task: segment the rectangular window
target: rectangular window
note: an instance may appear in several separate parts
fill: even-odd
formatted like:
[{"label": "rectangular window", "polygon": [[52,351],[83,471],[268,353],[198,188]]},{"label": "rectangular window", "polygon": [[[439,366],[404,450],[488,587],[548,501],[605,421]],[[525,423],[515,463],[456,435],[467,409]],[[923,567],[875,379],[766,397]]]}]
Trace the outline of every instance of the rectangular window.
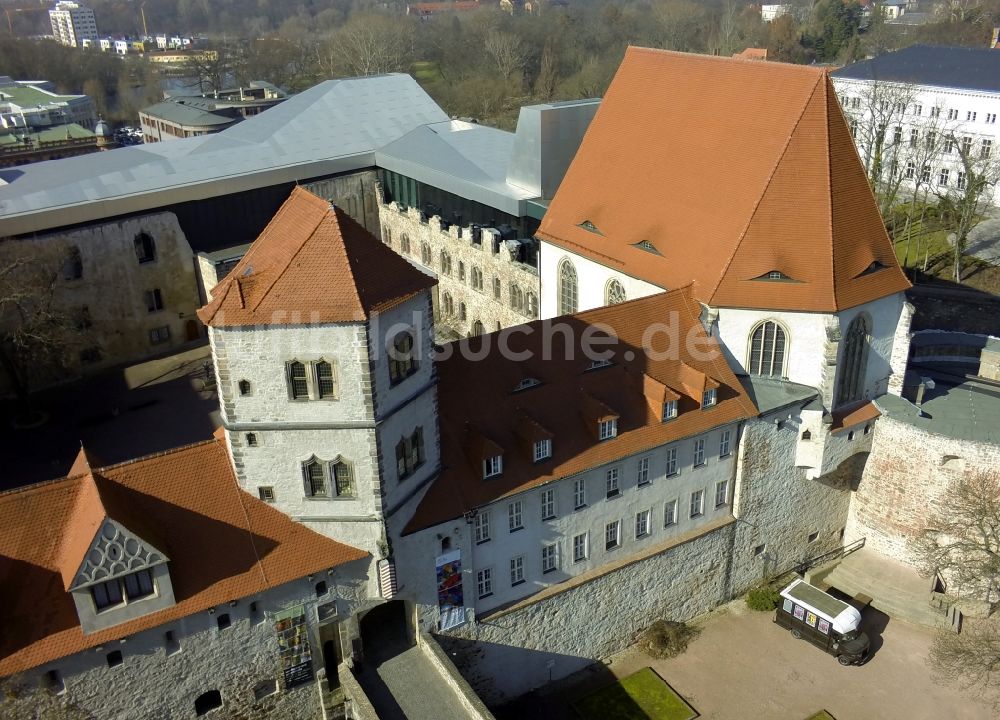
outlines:
[{"label": "rectangular window", "polygon": [[605,530],[605,536],[606,550],[611,550],[620,546],[620,521],[614,521],[607,524]]},{"label": "rectangular window", "polygon": [[689,517],[694,518],[703,515],[704,497],[704,490],[697,490],[691,494],[690,501],[690,506]]},{"label": "rectangular window", "polygon": [[478,595],[481,599],[491,596],[493,593],[493,573],[492,568],[485,568],[477,572],[477,583]]},{"label": "rectangular window", "polygon": [[948,169],[941,169],[939,173],[939,186],[947,186],[949,182],[949,177],[950,173]]},{"label": "rectangular window", "polygon": [[663,407],[663,421],[666,422],[666,421],[677,417],[678,408],[676,400],[669,400],[664,402]]},{"label": "rectangular window", "polygon": [[967,111],[967,121],[970,122],[975,122],[977,117],[977,112],[973,111]]},{"label": "rectangular window", "polygon": [[95,585],[90,588],[96,609],[99,611],[123,603],[123,598],[119,581],[116,579]]},{"label": "rectangular window", "polygon": [[424,459],[422,437],[422,428],[417,427],[411,435],[401,439],[396,447],[397,472],[400,480],[404,479],[414,473],[417,468],[421,465]]},{"label": "rectangular window", "polygon": [[931,168],[929,164],[925,164],[922,169],[921,177],[921,181],[925,183],[929,183],[931,178]]},{"label": "rectangular window", "polygon": [[275,495],[273,486],[259,486],[258,489],[259,498],[266,502],[275,502]]},{"label": "rectangular window", "polygon": [[917,145],[919,133],[917,129],[912,129],[910,132],[909,146],[914,149]]},{"label": "rectangular window", "polygon": [[677,524],[677,499],[666,501],[664,511],[664,526],[667,527]]},{"label": "rectangular window", "polygon": [[905,179],[913,179],[915,175],[915,165],[912,161],[908,161],[906,165],[905,174]]},{"label": "rectangular window", "polygon": [[992,139],[983,139],[982,142],[980,156],[982,158],[989,158],[991,154],[992,143]]},{"label": "rectangular window", "polygon": [[557,544],[548,544],[543,546],[541,551],[542,569],[543,574],[551,572],[557,569],[558,565],[558,561]]},{"label": "rectangular window", "polygon": [[958,171],[957,174],[956,187],[959,189],[965,189],[966,185],[966,173],[963,171]]},{"label": "rectangular window", "polygon": [[650,482],[649,475],[649,457],[639,459],[637,469],[637,485],[640,486],[646,485]]},{"label": "rectangular window", "polygon": [[586,506],[586,484],[584,478],[579,478],[574,481],[574,509],[578,510]]},{"label": "rectangular window", "polygon": [[610,439],[616,437],[617,433],[617,418],[599,422],[599,439],[602,440]]},{"label": "rectangular window", "polygon": [[336,376],[334,367],[331,363],[324,361],[319,361],[315,366],[318,388],[319,399],[335,399],[337,396],[337,387]]},{"label": "rectangular window", "polygon": [[541,502],[542,520],[549,520],[555,518],[556,514],[555,505],[555,496],[554,489],[544,489],[541,494]]},{"label": "rectangular window", "polygon": [[290,391],[292,399],[308,399],[308,385],[305,364],[295,361],[288,364],[288,372]]},{"label": "rectangular window", "polygon": [[489,511],[482,511],[475,515],[475,539],[477,544],[481,544],[490,540],[490,515]]},{"label": "rectangular window", "polygon": [[511,558],[510,563],[510,581],[512,587],[520,584],[524,582],[524,556],[522,555]]},{"label": "rectangular window", "polygon": [[996,114],[994,113],[987,113],[985,118],[985,122],[989,124],[995,124],[996,120]]},{"label": "rectangular window", "polygon": [[498,455],[485,459],[483,464],[484,470],[484,479],[500,475],[502,472],[502,455]]},{"label": "rectangular window", "polygon": [[164,306],[162,296],[160,289],[146,290],[145,297],[147,311],[151,313],[162,310]]},{"label": "rectangular window", "polygon": [[962,156],[968,156],[971,154],[972,146],[972,138],[967,136],[962,138],[961,145],[962,143]]},{"label": "rectangular window", "polygon": [[955,141],[953,137],[950,137],[945,139],[943,150],[945,154],[950,154],[954,152],[955,148]]},{"label": "rectangular window", "polygon": [[939,107],[931,107],[930,110],[930,116],[933,118],[937,118],[939,117],[941,108]]},{"label": "rectangular window", "polygon": [[619,468],[613,468],[606,471],[606,497],[608,498],[617,497],[620,493],[619,480]]},{"label": "rectangular window", "polygon": [[724,480],[716,483],[715,496],[715,507],[718,508],[728,504],[728,494],[729,480]]},{"label": "rectangular window", "polygon": [[154,587],[152,577],[149,570],[140,570],[140,571],[127,575],[123,578],[125,589],[125,595],[131,601],[152,595],[154,591]]},{"label": "rectangular window", "polygon": [[922,115],[922,105],[918,104],[917,104],[915,105],[914,106],[914,115],[918,116]]},{"label": "rectangular window", "polygon": [[534,462],[538,462],[547,458],[551,457],[552,451],[552,446],[551,439],[545,439],[534,442],[533,455]]},{"label": "rectangular window", "polygon": [[637,539],[644,537],[650,533],[650,510],[643,510],[636,514],[635,521],[635,535]]},{"label": "rectangular window", "polygon": [[677,453],[677,448],[669,448],[666,452],[666,461],[665,474],[668,477],[678,474]]},{"label": "rectangular window", "polygon": [[170,337],[170,331],[169,326],[163,326],[150,330],[149,335],[151,344],[161,344],[168,341]]},{"label": "rectangular window", "polygon": [[929,131],[926,136],[926,147],[928,150],[932,150],[935,148],[936,138],[936,132],[932,131]]},{"label": "rectangular window", "polygon": [[902,143],[902,127],[898,125],[894,127],[893,134],[893,144],[898,145]]},{"label": "rectangular window", "polygon": [[694,445],[693,462],[694,466],[705,465],[705,442],[704,438],[694,440]]},{"label": "rectangular window", "polygon": [[508,509],[509,531],[512,532],[523,529],[522,514],[522,501],[518,500],[508,504]]},{"label": "rectangular window", "polygon": [[719,454],[720,458],[729,456],[731,452],[731,430],[726,430],[721,433],[720,440],[720,447]]},{"label": "rectangular window", "polygon": [[714,406],[716,403],[716,389],[711,388],[703,391],[702,406],[704,408],[708,408]]},{"label": "rectangular window", "polygon": [[588,533],[581,533],[573,537],[573,558],[574,562],[581,562],[587,559],[588,555]]},{"label": "rectangular window", "polygon": [[957,120],[958,114],[958,110],[956,109],[949,109],[948,112],[948,120]]}]

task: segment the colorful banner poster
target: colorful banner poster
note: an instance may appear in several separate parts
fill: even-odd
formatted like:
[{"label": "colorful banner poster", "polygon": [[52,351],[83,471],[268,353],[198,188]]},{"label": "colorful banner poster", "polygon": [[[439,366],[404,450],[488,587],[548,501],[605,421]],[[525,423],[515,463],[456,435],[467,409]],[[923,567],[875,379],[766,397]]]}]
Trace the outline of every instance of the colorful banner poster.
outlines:
[{"label": "colorful banner poster", "polygon": [[456,550],[439,556],[436,560],[437,593],[441,618],[441,629],[444,630],[462,625],[466,622],[462,584],[460,550]]},{"label": "colorful banner poster", "polygon": [[284,676],[286,689],[302,684],[311,680],[313,676],[310,647],[304,606],[298,606],[275,614],[274,621],[279,647],[279,656]]}]

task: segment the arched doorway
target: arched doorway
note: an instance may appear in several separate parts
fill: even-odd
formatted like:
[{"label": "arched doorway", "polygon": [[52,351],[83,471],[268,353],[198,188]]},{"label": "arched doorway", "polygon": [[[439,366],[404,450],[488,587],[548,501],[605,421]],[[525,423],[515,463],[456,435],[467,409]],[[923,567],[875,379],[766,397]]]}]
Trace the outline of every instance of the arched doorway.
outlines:
[{"label": "arched doorway", "polygon": [[378,664],[381,660],[395,655],[413,645],[407,622],[405,604],[400,600],[394,600],[377,606],[360,618],[360,632],[365,662]]}]

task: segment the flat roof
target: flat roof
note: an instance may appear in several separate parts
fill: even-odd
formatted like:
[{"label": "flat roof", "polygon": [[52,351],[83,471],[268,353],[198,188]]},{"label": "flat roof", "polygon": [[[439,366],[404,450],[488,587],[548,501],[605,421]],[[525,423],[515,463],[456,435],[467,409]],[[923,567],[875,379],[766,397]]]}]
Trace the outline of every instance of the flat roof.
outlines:
[{"label": "flat roof", "polygon": [[875,80],[987,92],[1000,92],[1000,54],[995,49],[922,45],[914,45],[907,48],[842,67],[831,74],[834,79],[875,81]]},{"label": "flat roof", "polygon": [[14,236],[253,189],[374,167],[376,149],[423,125],[447,120],[447,115],[408,74],[386,75],[325,81],[219,133],[161,143],[124,147],[98,154],[0,169],[0,221],[0,235]]},{"label": "flat roof", "polygon": [[191,102],[202,98],[179,98],[158,103],[143,109],[140,112],[148,116],[183,125],[189,126],[208,127],[231,124],[241,119],[239,115],[232,112],[218,112],[207,104]]},{"label": "flat roof", "polygon": [[931,377],[935,383],[934,389],[926,390],[921,408],[904,398],[889,393],[873,400],[882,415],[904,422],[931,433],[964,440],[1000,445],[1000,389],[997,385],[973,380],[959,381],[952,376],[926,368],[914,368],[915,375]]}]

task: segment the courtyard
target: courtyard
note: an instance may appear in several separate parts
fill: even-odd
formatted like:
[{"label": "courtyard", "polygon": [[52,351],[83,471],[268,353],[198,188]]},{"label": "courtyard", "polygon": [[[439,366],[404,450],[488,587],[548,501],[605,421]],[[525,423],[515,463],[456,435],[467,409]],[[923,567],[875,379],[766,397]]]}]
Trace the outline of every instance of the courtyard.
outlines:
[{"label": "courtyard", "polygon": [[540,690],[498,710],[497,718],[543,718],[555,720],[577,720],[573,706],[597,689],[649,666],[703,718],[715,720],[805,720],[824,710],[837,720],[931,720],[938,717],[953,720],[989,720],[995,717],[989,706],[975,699],[957,687],[935,681],[925,661],[934,631],[889,618],[873,609],[866,609],[862,625],[872,639],[872,659],[860,667],[841,667],[834,657],[805,642],[796,640],[772,622],[773,613],[750,611],[739,599],[693,622],[701,631],[681,656],[656,661],[633,647],[613,657],[607,665],[598,665]]}]

